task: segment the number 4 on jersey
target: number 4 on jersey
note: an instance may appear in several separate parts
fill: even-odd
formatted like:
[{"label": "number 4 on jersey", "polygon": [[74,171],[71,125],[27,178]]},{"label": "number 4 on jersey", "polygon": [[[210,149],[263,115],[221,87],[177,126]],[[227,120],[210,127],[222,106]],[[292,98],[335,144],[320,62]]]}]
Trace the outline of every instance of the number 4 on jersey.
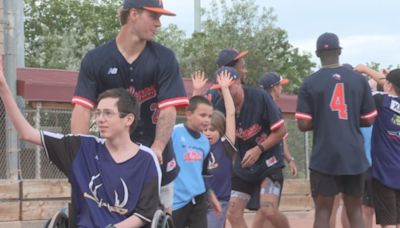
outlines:
[{"label": "number 4 on jersey", "polygon": [[344,84],[342,83],[337,83],[335,86],[331,99],[330,103],[330,107],[332,111],[337,111],[338,113],[338,118],[347,120],[348,118],[347,106],[346,104],[345,97],[345,93]]}]

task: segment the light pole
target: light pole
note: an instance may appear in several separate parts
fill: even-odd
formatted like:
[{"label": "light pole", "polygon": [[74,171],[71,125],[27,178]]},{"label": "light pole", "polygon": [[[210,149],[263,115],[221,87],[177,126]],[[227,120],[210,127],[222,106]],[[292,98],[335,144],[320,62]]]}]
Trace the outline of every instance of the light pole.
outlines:
[{"label": "light pole", "polygon": [[194,32],[201,32],[201,4],[201,0],[194,0]]}]

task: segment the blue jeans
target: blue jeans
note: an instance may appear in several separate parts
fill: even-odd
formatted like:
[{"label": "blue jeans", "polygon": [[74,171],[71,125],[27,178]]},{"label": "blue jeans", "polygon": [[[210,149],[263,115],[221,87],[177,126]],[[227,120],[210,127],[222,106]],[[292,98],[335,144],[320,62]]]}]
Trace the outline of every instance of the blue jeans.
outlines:
[{"label": "blue jeans", "polygon": [[216,215],[214,209],[210,206],[209,205],[207,216],[207,220],[208,228],[223,228],[225,223],[227,212],[229,204],[229,201],[219,201],[221,205],[222,212],[220,215]]}]

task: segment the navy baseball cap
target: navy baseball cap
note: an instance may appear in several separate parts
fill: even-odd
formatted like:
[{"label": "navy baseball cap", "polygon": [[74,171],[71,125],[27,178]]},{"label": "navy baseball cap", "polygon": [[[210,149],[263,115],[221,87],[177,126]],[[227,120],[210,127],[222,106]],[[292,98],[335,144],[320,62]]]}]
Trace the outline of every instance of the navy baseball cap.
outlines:
[{"label": "navy baseball cap", "polygon": [[394,69],[393,71],[392,69],[386,77],[386,80],[393,84],[397,87],[400,88],[400,69]]},{"label": "navy baseball cap", "polygon": [[247,50],[240,52],[238,50],[231,48],[226,48],[222,50],[221,51],[216,62],[217,66],[220,67],[225,66],[234,61],[238,60],[248,54],[248,52]]},{"label": "navy baseball cap", "polygon": [[163,1],[161,0],[124,0],[123,5],[123,9],[129,9],[133,8],[138,9],[143,9],[152,12],[164,15],[171,16],[175,16],[176,14],[171,11],[163,9]]},{"label": "navy baseball cap", "polygon": [[[227,71],[230,75],[232,79],[232,83],[234,80],[238,80],[240,79],[240,75],[239,74],[233,67],[229,67],[223,66],[216,70],[216,72],[214,74],[214,79],[216,83],[217,79],[217,78],[222,72]],[[221,88],[219,84],[215,84],[210,88],[213,89],[219,89]]]},{"label": "navy baseball cap", "polygon": [[316,48],[317,51],[331,50],[334,49],[341,49],[341,48],[339,44],[339,39],[337,35],[333,33],[323,33],[323,34],[319,36],[317,41]]},{"label": "navy baseball cap", "polygon": [[289,83],[289,80],[281,78],[283,77],[278,74],[279,73],[273,72],[268,72],[260,79],[259,83],[261,88],[268,89],[280,84],[281,85],[285,85]]}]

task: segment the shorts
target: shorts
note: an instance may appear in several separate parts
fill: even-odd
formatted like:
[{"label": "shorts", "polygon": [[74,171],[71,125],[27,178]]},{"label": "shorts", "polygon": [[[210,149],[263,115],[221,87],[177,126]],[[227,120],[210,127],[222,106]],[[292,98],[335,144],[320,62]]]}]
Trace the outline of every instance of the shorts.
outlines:
[{"label": "shorts", "polygon": [[163,159],[163,164],[161,164],[161,169],[162,175],[161,186],[164,186],[172,182],[177,176],[179,174],[180,168],[177,162],[176,163],[176,158],[171,139],[167,144],[164,150],[162,155]]},{"label": "shorts", "polygon": [[160,200],[164,208],[172,208],[173,202],[173,196],[174,182],[172,182],[166,185],[161,187],[160,192]]},{"label": "shorts", "polygon": [[364,186],[363,201],[363,205],[373,208],[374,206],[373,198],[372,183],[372,178],[371,174],[372,170],[371,167],[370,167],[365,174]]},{"label": "shorts", "polygon": [[207,201],[207,192],[197,196],[191,201],[183,207],[173,211],[172,215],[174,222],[176,228],[183,228],[187,227],[194,228],[202,228],[207,227],[207,212],[208,208]]},{"label": "shorts", "polygon": [[365,173],[360,174],[356,175],[332,175],[324,174],[314,170],[310,170],[310,177],[311,193],[314,198],[320,195],[326,197],[333,197],[341,192],[341,193],[355,197],[362,197],[365,177]]},{"label": "shorts", "polygon": [[210,204],[208,205],[207,222],[207,228],[219,228],[224,227],[225,222],[228,209],[229,205],[229,201],[225,201],[219,200],[221,206],[222,212],[221,214],[216,214],[214,210]]},{"label": "shorts", "polygon": [[396,190],[388,187],[384,185],[376,179],[372,178],[372,185],[374,197],[374,202],[376,217],[376,224],[385,225],[393,225],[400,224],[400,190]]},{"label": "shorts", "polygon": [[239,197],[248,202],[247,208],[251,210],[258,210],[260,206],[260,194],[271,194],[277,196],[279,202],[283,185],[283,176],[282,169],[278,169],[275,171],[270,173],[264,180],[256,182],[249,182],[244,180],[239,177],[234,173],[232,175],[232,190],[231,197]]}]

